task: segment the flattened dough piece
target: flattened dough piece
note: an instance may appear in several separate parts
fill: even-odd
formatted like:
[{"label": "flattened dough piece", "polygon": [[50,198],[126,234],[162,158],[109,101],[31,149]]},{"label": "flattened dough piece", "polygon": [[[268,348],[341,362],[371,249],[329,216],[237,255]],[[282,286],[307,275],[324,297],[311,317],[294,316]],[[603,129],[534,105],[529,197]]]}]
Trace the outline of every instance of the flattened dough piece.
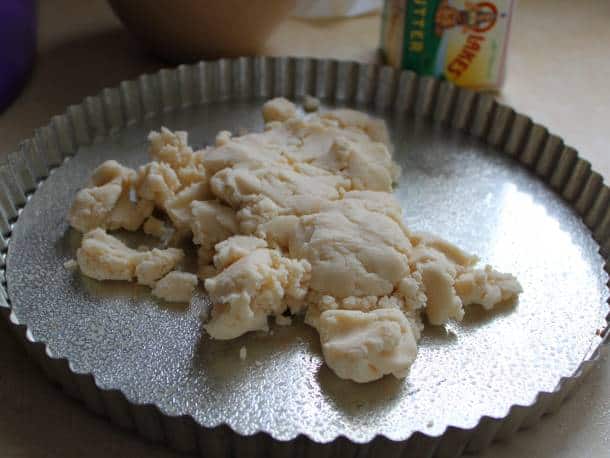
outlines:
[{"label": "flattened dough piece", "polygon": [[416,356],[417,349],[411,326],[403,314],[397,309],[382,309],[365,312],[350,310],[329,310],[321,314],[318,327],[324,358],[327,364],[340,378],[352,380],[363,384],[378,379],[389,373],[398,378],[405,378]]},{"label": "flattened dough piece", "polygon": [[197,277],[193,274],[185,272],[175,271],[171,271],[157,282],[152,292],[153,295],[169,302],[181,302],[188,303],[191,299],[198,282]]},{"label": "flattened dough piece", "polygon": [[349,181],[342,177],[330,173],[324,170],[305,164],[290,165],[284,164],[271,164],[254,167],[248,166],[237,166],[219,171],[210,181],[210,186],[215,196],[235,208],[242,208],[259,202],[263,196],[267,198],[281,209],[297,211],[301,201],[309,201],[313,199],[335,200],[339,198],[342,190],[349,186]]},{"label": "flattened dough piece", "polygon": [[400,174],[400,168],[393,160],[387,144],[373,139],[363,130],[353,127],[341,127],[337,121],[316,116],[312,116],[305,118],[293,118],[283,123],[275,122],[267,124],[264,135],[272,137],[274,142],[282,146],[282,154],[291,163],[306,163],[352,180],[352,189],[371,190],[391,192],[392,186]]},{"label": "flattened dough piece", "polygon": [[[274,240],[279,243],[288,238],[288,247],[291,258],[308,259],[312,267],[311,289],[322,295],[329,295],[339,298],[351,296],[378,296],[391,295],[402,278],[409,275],[410,271],[406,254],[411,248],[410,241],[403,227],[393,219],[368,207],[362,199],[344,199],[328,203],[321,212],[300,217],[297,224],[287,219],[286,224],[293,233],[281,235],[281,239]],[[267,239],[273,239],[275,234],[267,233]],[[273,229],[276,233],[281,232],[277,227]]]},{"label": "flattened dough piece", "polygon": [[281,135],[275,135],[273,131],[260,133],[252,133],[239,137],[225,138],[219,146],[212,148],[205,152],[202,159],[202,163],[209,177],[226,168],[232,167],[238,164],[245,166],[261,165],[268,163],[284,162],[282,154],[284,148],[285,138]]}]

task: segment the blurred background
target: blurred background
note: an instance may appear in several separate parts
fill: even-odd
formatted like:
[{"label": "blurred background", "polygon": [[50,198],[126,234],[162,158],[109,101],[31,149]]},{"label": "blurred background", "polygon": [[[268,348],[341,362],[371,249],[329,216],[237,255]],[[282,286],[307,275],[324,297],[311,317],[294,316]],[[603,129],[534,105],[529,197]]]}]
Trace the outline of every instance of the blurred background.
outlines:
[{"label": "blurred background", "polygon": [[[32,136],[34,129],[47,123],[51,116],[107,87],[147,72],[200,58],[256,54],[325,57],[377,63],[381,31],[381,0],[225,0],[221,1],[203,0],[39,0],[0,0],[0,158],[17,147],[20,140]],[[610,104],[610,3],[606,0],[523,0],[516,2],[509,45],[506,79],[497,97],[562,136],[567,143],[575,147],[607,181],[610,176],[609,134]],[[0,319],[0,457],[138,456],[159,457],[176,456],[171,451],[154,446],[99,419],[68,399],[44,379],[9,334],[7,325]],[[547,418],[535,428],[518,434],[509,444],[495,444],[484,456],[505,457],[520,455],[531,457],[610,457],[610,364],[596,366],[583,385],[558,414]]]}]

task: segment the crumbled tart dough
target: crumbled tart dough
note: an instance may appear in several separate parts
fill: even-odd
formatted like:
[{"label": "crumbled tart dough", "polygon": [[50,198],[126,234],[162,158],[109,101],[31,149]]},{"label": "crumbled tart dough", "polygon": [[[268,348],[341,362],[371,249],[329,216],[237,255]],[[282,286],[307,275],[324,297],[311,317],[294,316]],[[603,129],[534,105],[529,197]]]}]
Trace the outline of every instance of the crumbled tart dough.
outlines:
[{"label": "crumbled tart dough", "polygon": [[166,275],[155,283],[152,293],[155,296],[170,302],[190,302],[192,294],[197,286],[198,282],[197,276],[191,273],[176,271],[171,271]]},{"label": "crumbled tart dough", "polygon": [[[391,192],[401,170],[392,159],[390,138],[384,122],[353,110],[318,111],[319,101],[307,98],[304,115],[288,99],[276,98],[263,104],[264,131],[234,136],[226,130],[218,133],[214,145],[195,152],[189,145],[186,132],[173,132],[165,128],[149,135],[151,161],[135,171],[110,160],[96,168],[87,187],[78,192],[68,216],[71,226],[85,234],[76,258],[83,274],[99,280],[127,280],[150,286],[154,295],[169,301],[189,302],[200,278],[214,305],[204,328],[214,339],[232,339],[251,331],[267,331],[269,316],[279,325],[291,325],[291,315],[304,314],[305,322],[318,330],[326,364],[340,377],[364,384],[390,374],[404,379],[417,355],[417,343],[425,322],[440,326],[450,320],[462,320],[467,305],[479,304],[487,310],[502,302],[514,300],[522,290],[514,276],[486,267],[475,269],[478,258],[433,235],[411,232],[404,224],[401,207]],[[198,275],[176,270],[185,256],[181,249],[173,248],[136,251],[105,231],[120,229],[135,231],[140,229],[171,244],[188,236],[198,251]],[[152,215],[165,214],[165,221]]]}]

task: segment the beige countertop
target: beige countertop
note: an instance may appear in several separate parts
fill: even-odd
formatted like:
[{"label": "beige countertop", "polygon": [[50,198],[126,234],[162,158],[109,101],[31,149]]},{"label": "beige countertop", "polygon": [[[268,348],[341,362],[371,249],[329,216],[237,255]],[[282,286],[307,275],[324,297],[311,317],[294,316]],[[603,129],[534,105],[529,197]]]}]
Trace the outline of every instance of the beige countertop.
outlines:
[{"label": "beige countertop", "polygon": [[[610,176],[610,84],[610,2],[603,0],[521,0],[517,7],[509,51],[509,65],[506,83],[499,97],[519,111],[526,113],[573,146],[608,180]],[[163,67],[163,63],[145,53],[122,28],[103,1],[44,0],[40,2],[39,55],[32,77],[24,91],[8,110],[0,115],[0,154],[13,150],[19,141],[32,135],[33,129],[46,123],[51,115],[63,112],[66,106],[126,79]],[[180,456],[167,449],[150,444],[92,414],[48,383],[9,333],[7,325],[0,319],[0,457],[122,457],[145,456],[150,458]],[[573,458],[610,456],[610,365],[604,356],[577,391],[556,414],[545,417],[536,427],[517,433],[509,442],[496,443],[481,456],[506,458],[516,456]],[[289,20],[276,29],[262,53],[278,55],[303,55],[373,61],[379,33],[378,15],[354,19],[312,22]]]}]

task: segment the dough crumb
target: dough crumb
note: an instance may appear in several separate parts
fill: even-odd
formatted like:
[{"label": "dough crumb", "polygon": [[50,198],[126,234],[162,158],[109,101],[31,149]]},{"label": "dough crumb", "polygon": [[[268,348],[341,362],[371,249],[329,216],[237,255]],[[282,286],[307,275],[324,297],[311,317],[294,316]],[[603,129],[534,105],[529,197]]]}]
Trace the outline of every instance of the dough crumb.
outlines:
[{"label": "dough crumb", "polygon": [[223,131],[218,132],[218,133],[215,138],[215,145],[218,146],[223,146],[227,144],[228,144],[231,139],[232,135],[230,131],[223,130]]},{"label": "dough crumb", "polygon": [[297,112],[295,105],[284,97],[278,97],[265,102],[262,109],[263,117],[265,122],[280,121],[285,121],[296,116]]},{"label": "dough crumb", "polygon": [[305,95],[304,99],[303,100],[303,107],[306,112],[314,112],[318,110],[320,105],[320,103],[319,99],[309,95]]},{"label": "dough crumb", "polygon": [[244,361],[247,357],[247,348],[244,346],[242,346],[239,351],[239,356],[242,361]]},{"label": "dough crumb", "polygon": [[73,259],[68,259],[70,260],[65,261],[63,265],[65,269],[69,270],[73,270],[77,268],[78,266],[78,265],[77,261]]}]

